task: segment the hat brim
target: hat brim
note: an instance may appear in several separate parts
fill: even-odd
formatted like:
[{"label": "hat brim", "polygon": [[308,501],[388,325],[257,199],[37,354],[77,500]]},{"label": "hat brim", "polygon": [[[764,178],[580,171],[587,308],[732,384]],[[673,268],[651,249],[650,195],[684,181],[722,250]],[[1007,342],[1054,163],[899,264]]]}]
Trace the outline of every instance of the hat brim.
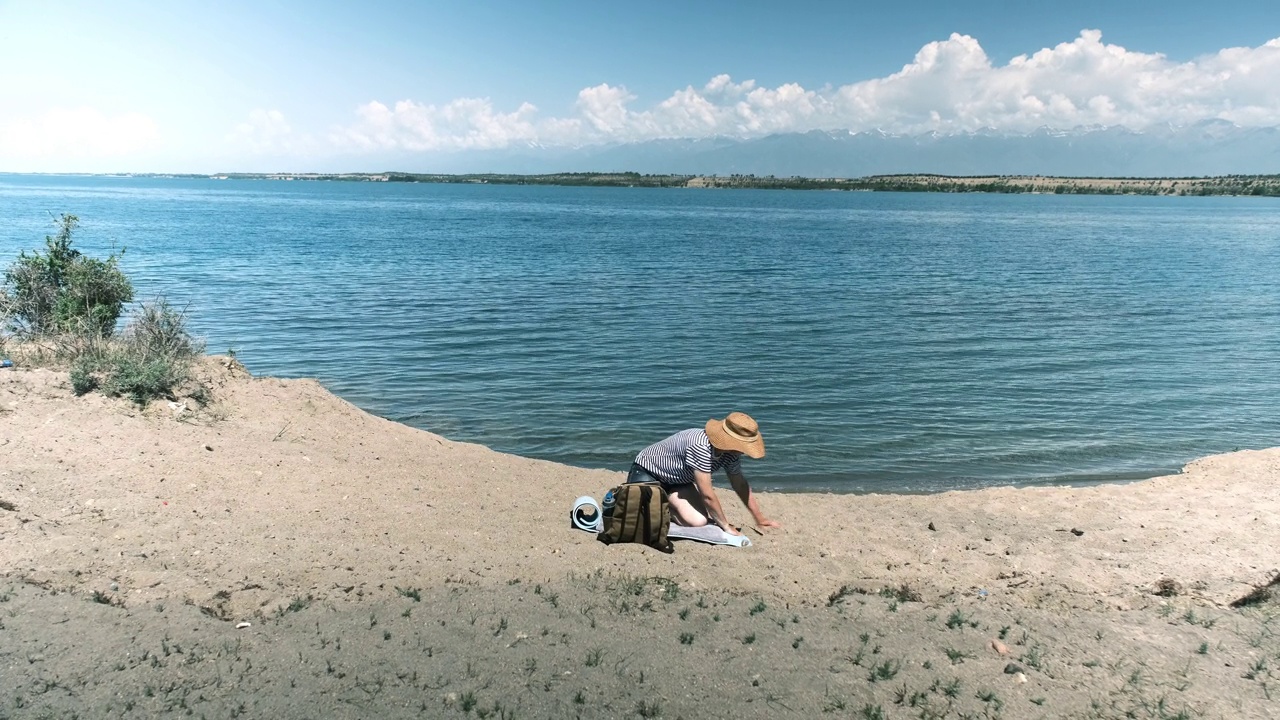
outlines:
[{"label": "hat brim", "polygon": [[740,452],[754,459],[764,458],[766,452],[762,435],[758,435],[754,441],[745,441],[729,433],[724,429],[722,420],[712,418],[706,422],[705,430],[713,446],[717,449],[725,451],[735,451]]}]

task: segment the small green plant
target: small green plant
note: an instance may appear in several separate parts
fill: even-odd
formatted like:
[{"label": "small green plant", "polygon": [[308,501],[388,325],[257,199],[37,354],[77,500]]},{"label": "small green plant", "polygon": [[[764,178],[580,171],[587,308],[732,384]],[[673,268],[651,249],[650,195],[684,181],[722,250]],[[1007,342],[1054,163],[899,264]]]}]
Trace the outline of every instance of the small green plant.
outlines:
[{"label": "small green plant", "polygon": [[657,701],[649,702],[641,700],[637,702],[636,713],[644,718],[650,718],[659,717],[661,713],[661,706]]},{"label": "small green plant", "polygon": [[804,640],[803,636],[799,636],[794,638],[792,644],[793,649],[798,649],[803,641]]},{"label": "small green plant", "polygon": [[1021,656],[1021,660],[1028,666],[1037,670],[1042,670],[1043,659],[1042,654],[1042,648],[1037,644],[1033,644],[1026,653]]},{"label": "small green plant", "polygon": [[946,648],[945,652],[953,665],[959,664],[963,663],[965,659],[971,659],[975,657],[973,654],[951,648]]},{"label": "small green plant", "polygon": [[460,696],[459,701],[460,708],[465,712],[468,713],[475,708],[477,704],[477,700],[473,691],[467,691]]},{"label": "small green plant", "polygon": [[419,589],[411,587],[409,588],[401,588],[397,586],[395,589],[401,596],[409,598],[416,602],[421,602],[421,593]]},{"label": "small green plant", "polygon": [[582,705],[586,703],[584,691],[578,690],[575,695],[573,700],[575,704]]},{"label": "small green plant", "polygon": [[742,643],[748,645],[754,643],[756,639],[756,634],[752,633],[747,635],[742,638]]},{"label": "small green plant", "polygon": [[690,612],[689,608],[684,608],[679,611],[678,615],[681,620],[687,620],[688,616]]},{"label": "small green plant", "polygon": [[751,616],[764,612],[767,608],[767,606],[763,600],[758,599],[756,603],[751,608],[749,612]]},{"label": "small green plant", "polygon": [[961,682],[959,678],[953,678],[948,684],[942,687],[943,694],[950,698],[954,698],[958,697],[961,685]]},{"label": "small green plant", "polygon": [[946,622],[946,627],[949,629],[961,629],[970,621],[958,608],[951,613]]},{"label": "small green plant", "polygon": [[896,676],[901,668],[901,663],[887,660],[874,666],[869,676],[869,681],[873,683],[890,680]]},{"label": "small green plant", "polygon": [[886,717],[883,708],[879,705],[866,704],[861,711],[861,717],[865,720],[885,720]]},{"label": "small green plant", "polygon": [[586,667],[595,667],[599,665],[604,654],[602,649],[592,649],[587,653],[584,663]]},{"label": "small green plant", "polygon": [[681,644],[686,645],[692,645],[694,638],[694,634],[686,632],[681,633],[679,639]]},{"label": "small green plant", "polygon": [[1244,679],[1254,680],[1261,674],[1265,673],[1267,670],[1266,658],[1260,658],[1255,661],[1243,675]]},{"label": "small green plant", "polygon": [[78,359],[70,369],[69,378],[75,395],[80,396],[84,395],[98,388],[99,384],[98,380],[93,374],[88,363]]},{"label": "small green plant", "polygon": [[1208,653],[1209,645],[1207,642],[1202,642],[1199,646],[1196,652],[1201,655],[1205,655]]}]

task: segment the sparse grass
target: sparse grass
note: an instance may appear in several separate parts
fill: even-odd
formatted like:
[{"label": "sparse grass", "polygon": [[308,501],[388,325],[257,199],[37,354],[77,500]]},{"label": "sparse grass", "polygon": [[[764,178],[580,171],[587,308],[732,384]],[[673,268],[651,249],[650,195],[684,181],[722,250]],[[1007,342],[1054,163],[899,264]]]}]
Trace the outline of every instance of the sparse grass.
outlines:
[{"label": "sparse grass", "polygon": [[893,598],[899,602],[922,602],[923,598],[920,592],[911,587],[910,584],[904,582],[894,587],[885,588],[881,589],[879,594],[883,597]]},{"label": "sparse grass", "polygon": [[953,665],[962,664],[965,659],[971,659],[977,656],[973,655],[973,654],[951,648],[946,648],[945,653]]},{"label": "sparse grass", "polygon": [[1208,653],[1209,646],[1208,642],[1202,642],[1196,650],[1197,654],[1204,655]]},{"label": "sparse grass", "polygon": [[598,649],[593,649],[588,652],[584,661],[584,665],[587,667],[594,667],[599,666],[604,654],[603,649],[596,648]]},{"label": "sparse grass", "polygon": [[764,612],[768,607],[762,599],[757,599],[757,601],[751,608],[749,612],[751,616]]},{"label": "sparse grass", "polygon": [[946,627],[949,629],[962,629],[965,625],[970,624],[970,619],[966,616],[958,609],[956,609],[951,613],[946,622]]},{"label": "sparse grass", "polygon": [[681,644],[686,645],[692,645],[695,636],[691,633],[685,632],[681,633],[679,639]]},{"label": "sparse grass", "polygon": [[1019,659],[1027,666],[1039,670],[1043,670],[1043,658],[1041,645],[1033,644],[1028,648],[1027,652],[1022,655]]},{"label": "sparse grass", "polygon": [[860,591],[848,585],[843,585],[828,596],[827,606],[830,607],[843,603],[846,597]]},{"label": "sparse grass", "polygon": [[421,602],[421,593],[419,589],[411,587],[409,588],[401,588],[397,586],[395,589],[401,596],[409,598],[416,602]]},{"label": "sparse grass", "polygon": [[661,705],[656,701],[649,702],[642,700],[637,702],[635,712],[643,718],[652,718],[661,716]]},{"label": "sparse grass", "polygon": [[1243,675],[1244,679],[1253,680],[1257,679],[1258,676],[1267,672],[1267,665],[1266,658],[1260,658],[1255,661]]},{"label": "sparse grass", "polygon": [[886,716],[883,708],[879,705],[866,704],[861,711],[861,717],[865,720],[885,720]]},{"label": "sparse grass", "polygon": [[752,633],[747,635],[742,638],[742,643],[746,645],[754,644],[756,640],[756,633]]}]

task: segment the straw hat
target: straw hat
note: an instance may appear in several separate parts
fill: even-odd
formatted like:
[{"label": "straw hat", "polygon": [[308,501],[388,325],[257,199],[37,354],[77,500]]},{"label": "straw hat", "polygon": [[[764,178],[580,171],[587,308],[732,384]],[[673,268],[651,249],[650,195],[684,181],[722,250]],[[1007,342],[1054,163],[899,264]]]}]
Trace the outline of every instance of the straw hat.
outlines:
[{"label": "straw hat", "polygon": [[705,426],[705,430],[713,446],[720,450],[741,452],[752,458],[758,459],[766,456],[763,438],[759,431],[757,422],[747,414],[739,412],[733,412],[723,419],[710,419]]}]

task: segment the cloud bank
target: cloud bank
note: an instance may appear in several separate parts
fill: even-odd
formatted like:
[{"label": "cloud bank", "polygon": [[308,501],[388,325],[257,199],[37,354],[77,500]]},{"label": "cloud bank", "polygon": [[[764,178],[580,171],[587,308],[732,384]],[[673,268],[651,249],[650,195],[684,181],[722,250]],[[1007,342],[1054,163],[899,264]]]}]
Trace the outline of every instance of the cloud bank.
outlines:
[{"label": "cloud bank", "polygon": [[389,106],[375,100],[358,108],[355,122],[332,130],[327,139],[333,148],[350,152],[497,149],[519,144],[570,146],[718,136],[749,138],[775,133],[820,130],[883,131],[900,134],[951,133],[993,128],[1008,132],[1025,132],[1043,126],[1070,128],[1085,125],[1122,125],[1137,130],[1160,124],[1184,125],[1215,118],[1246,126],[1280,126],[1280,37],[1256,48],[1231,48],[1184,63],[1102,42],[1101,31],[1085,30],[1075,40],[994,65],[976,39],[960,34],[924,46],[902,70],[886,77],[813,90],[792,83],[769,89],[719,74],[700,88],[688,86],[649,108],[636,108],[637,98],[624,87],[605,84],[580,90],[571,116],[540,118],[535,107],[526,103],[511,112],[500,111],[488,99],[464,98],[439,106],[404,100]]},{"label": "cloud bank", "polygon": [[48,157],[64,157],[98,159],[123,158],[152,148],[158,143],[160,136],[157,124],[148,116],[137,113],[109,115],[90,107],[55,108],[38,115],[17,118],[0,125],[0,159],[7,160],[8,169],[22,170],[26,164]]}]

